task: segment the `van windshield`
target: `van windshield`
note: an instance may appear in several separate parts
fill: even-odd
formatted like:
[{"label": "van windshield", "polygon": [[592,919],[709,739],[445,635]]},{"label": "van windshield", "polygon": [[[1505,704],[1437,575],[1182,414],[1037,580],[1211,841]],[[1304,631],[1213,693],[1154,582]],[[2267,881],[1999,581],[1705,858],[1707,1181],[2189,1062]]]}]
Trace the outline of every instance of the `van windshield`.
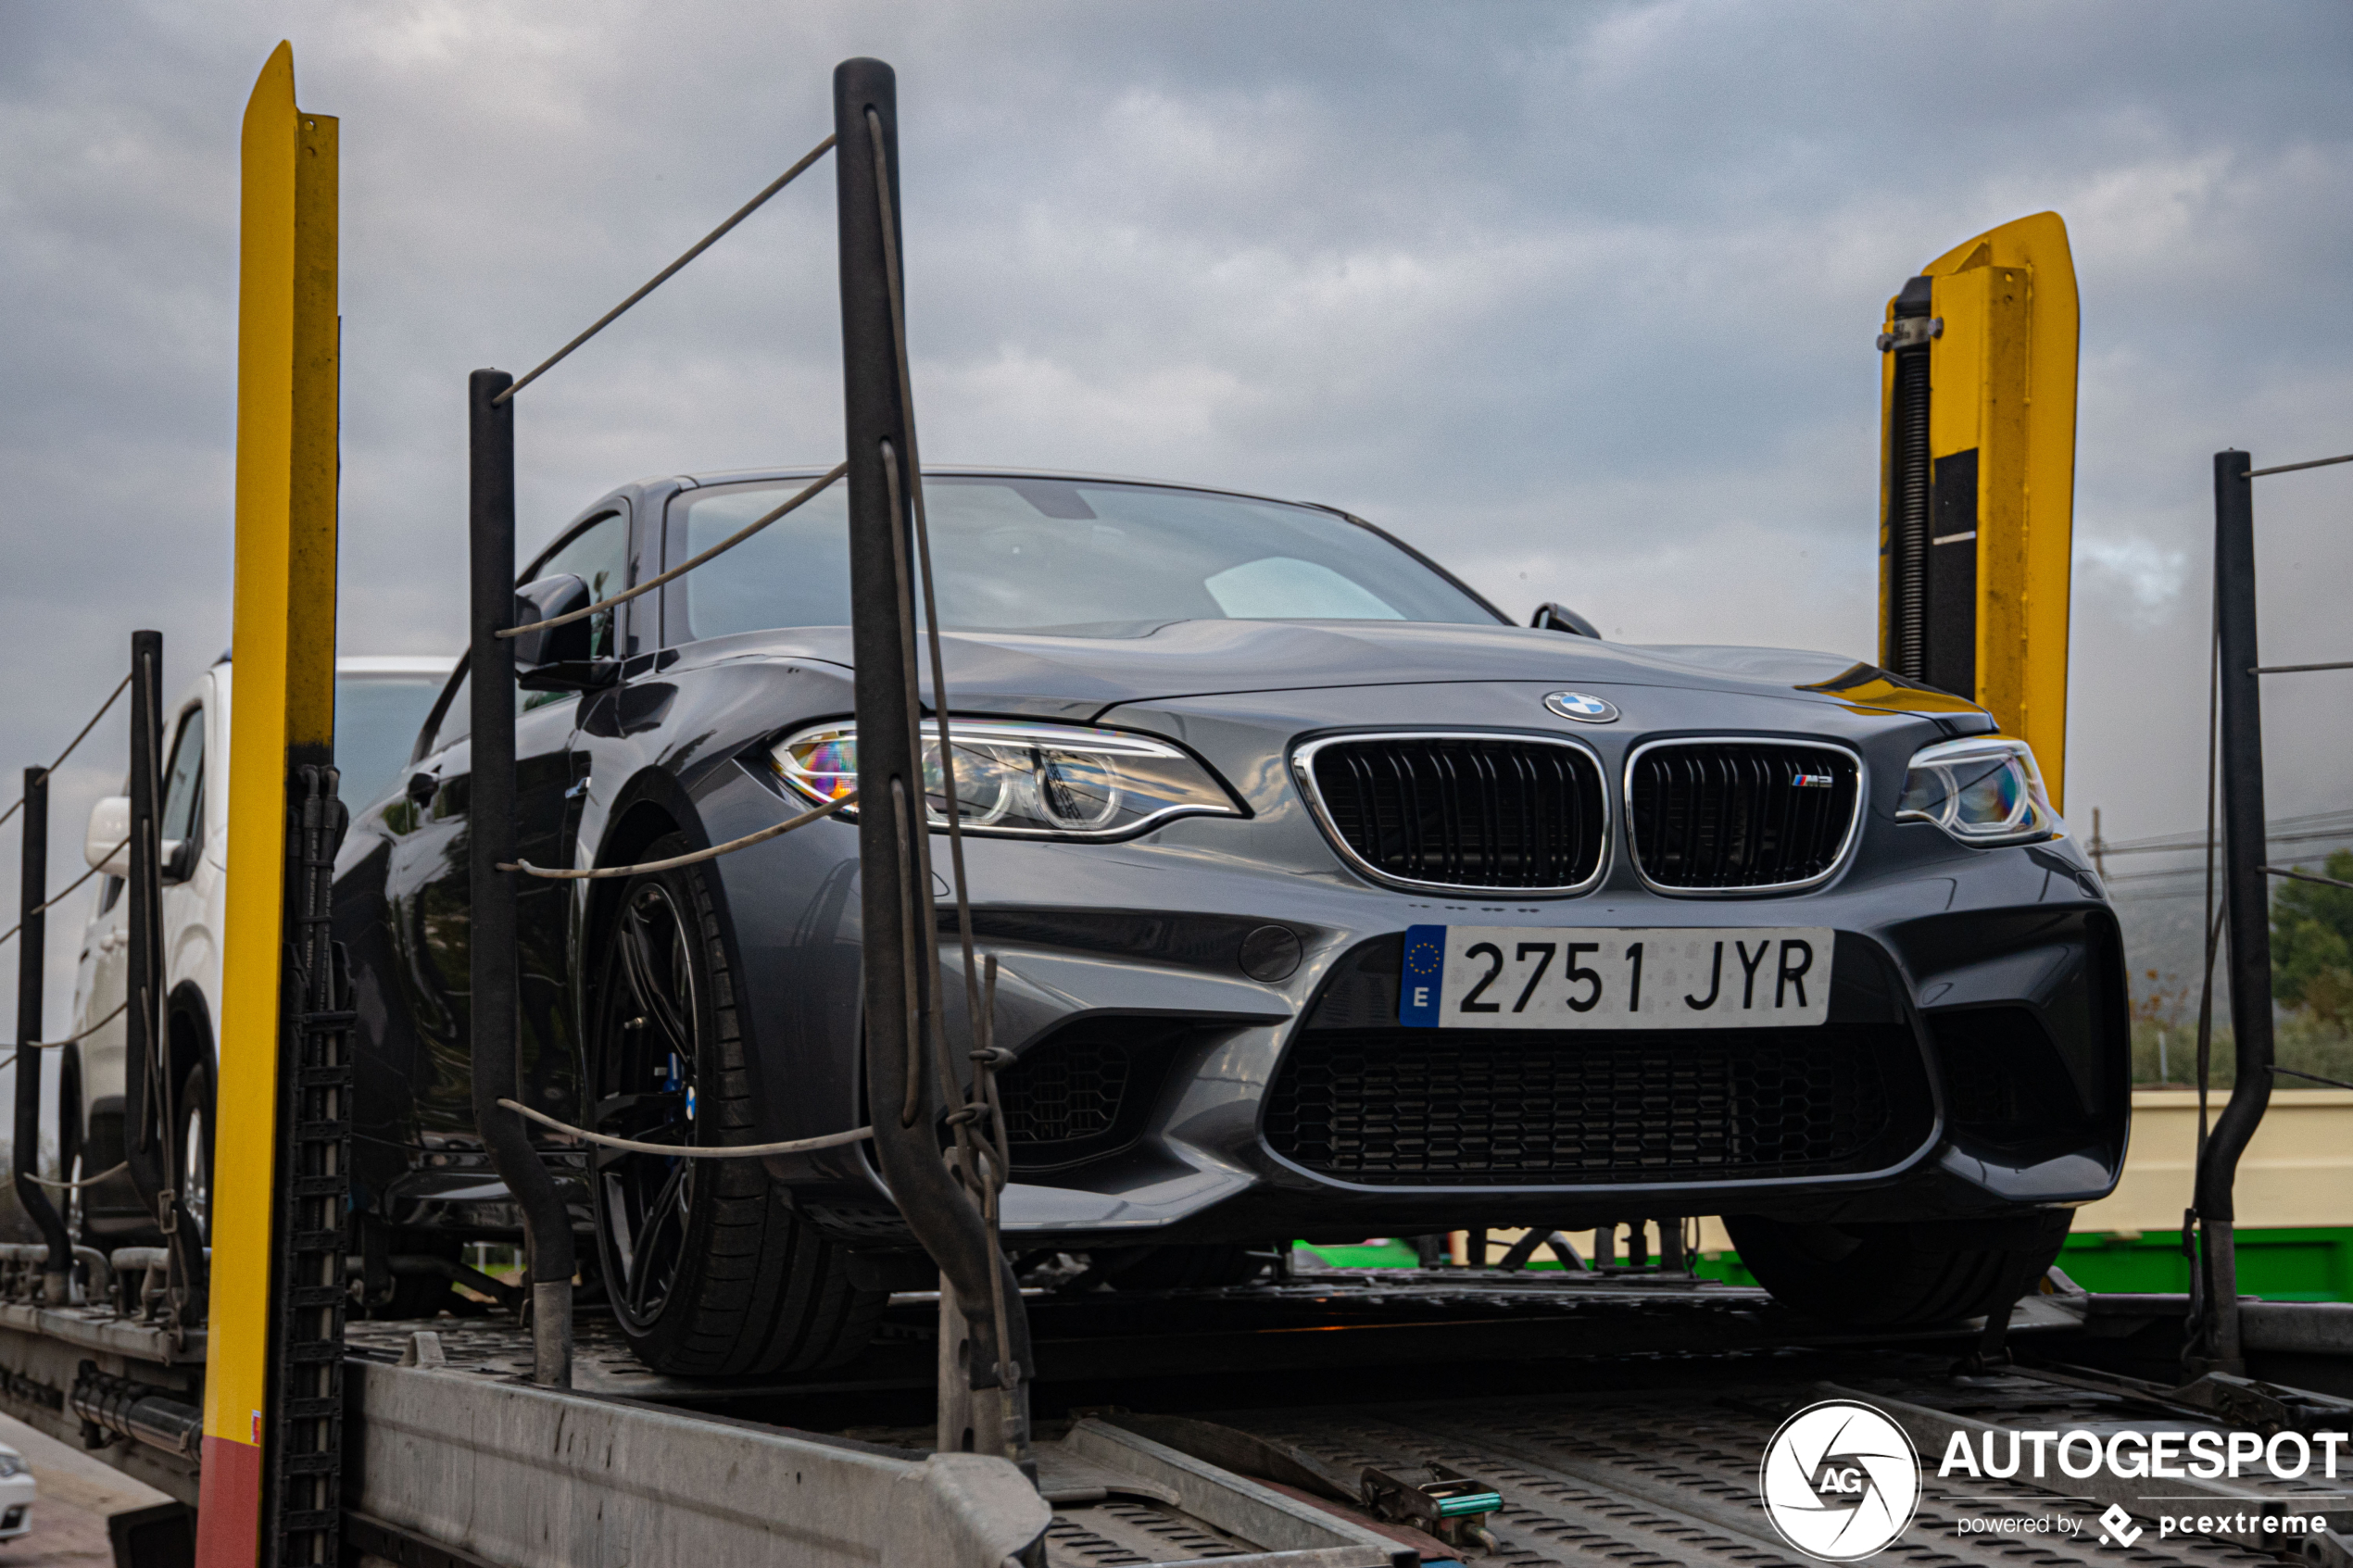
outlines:
[{"label": "van windshield", "polygon": [[346,672],[336,676],[334,757],[341,776],[338,794],[356,811],[391,791],[399,782],[420,729],[447,678],[428,675]]},{"label": "van windshield", "polygon": [[[1373,620],[1493,625],[1497,618],[1464,589],[1383,535],[1328,512],[1284,503],[1162,486],[1081,480],[927,475],[925,491],[942,626],[965,631],[1018,631],[1098,636],[1136,636],[1181,620]],[[849,624],[847,487],[838,483],[721,558],[684,578],[690,639],[781,627]],[[797,492],[805,481],[782,481],[683,492],[670,505],[686,510],[684,550],[672,546],[676,560],[711,547]]]}]

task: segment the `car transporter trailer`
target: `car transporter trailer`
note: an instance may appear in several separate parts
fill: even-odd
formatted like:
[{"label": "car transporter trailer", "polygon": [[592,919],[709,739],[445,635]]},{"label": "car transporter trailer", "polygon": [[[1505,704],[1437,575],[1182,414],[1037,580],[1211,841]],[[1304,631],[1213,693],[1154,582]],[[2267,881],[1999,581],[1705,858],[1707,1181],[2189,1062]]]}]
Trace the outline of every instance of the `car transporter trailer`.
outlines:
[{"label": "car transporter trailer", "polygon": [[[350,1006],[326,932],[328,878],[343,821],[333,765],[335,121],[296,107],[291,50],[279,47],[247,107],[241,325],[233,889],[221,1038],[218,1173],[208,1248],[185,1206],[157,1022],[160,637],[134,634],[132,672],[131,948],[124,1156],[167,1245],[101,1251],[73,1243],[35,1161],[43,1051],[43,970],[48,768],[25,772],[15,1185],[44,1240],[0,1248],[0,1407],[180,1500],[113,1521],[120,1562],[585,1568],[627,1564],[1144,1565],[1186,1562],[1359,1568],[1435,1562],[1782,1564],[1803,1560],[1760,1500],[1759,1459],[1791,1413],[1824,1399],[1864,1401],[1899,1422],[1924,1461],[1913,1526],[1885,1549],[1911,1563],[2064,1564],[2119,1551],[2150,1562],[2353,1562],[2353,1481],[2334,1474],[2353,1409],[2353,1306],[2240,1299],[2229,1245],[2231,1180],[2271,1081],[2250,483],[2246,453],[2217,456],[2222,776],[2238,1085],[2201,1158],[2192,1229],[2199,1242],[2189,1296],[2086,1294],[2054,1269],[1992,1320],[1896,1332],[1826,1329],[1754,1290],[1697,1278],[1676,1220],[1650,1256],[1642,1223],[1601,1228],[1584,1255],[1559,1232],[1529,1231],[1496,1264],[1481,1231],[1466,1266],[1327,1271],[1278,1251],[1256,1284],[1197,1290],[1051,1293],[1017,1286],[997,1236],[986,1022],[973,1067],[939,1074],[928,832],[906,809],[919,752],[915,634],[930,603],[900,290],[895,81],[879,61],[849,60],[835,72],[836,132],[712,235],[555,357],[560,359],[831,149],[837,177],[862,794],[900,806],[860,813],[872,1097],[875,1157],[939,1273],[938,1289],[893,1295],[875,1342],[848,1366],[799,1379],[686,1379],[645,1371],[606,1316],[573,1313],[571,1216],[500,1085],[514,1083],[513,847],[496,831],[511,782],[516,649],[546,663],[598,606],[519,605],[513,591],[513,395],[539,374],[472,378],[474,774],[472,1018],[477,1122],[529,1240],[522,1286],[444,1263],[500,1308],[477,1317],[346,1322],[346,1283],[394,1264],[346,1247]],[[2069,1441],[2136,1422],[2233,1456],[2228,1474],[2153,1479],[2070,1465]],[[1883,340],[1896,387],[1940,334],[1899,309]],[[2286,1480],[2236,1462],[2290,1439],[2330,1457]],[[1928,563],[1897,553],[1894,594],[1924,595]]]}]

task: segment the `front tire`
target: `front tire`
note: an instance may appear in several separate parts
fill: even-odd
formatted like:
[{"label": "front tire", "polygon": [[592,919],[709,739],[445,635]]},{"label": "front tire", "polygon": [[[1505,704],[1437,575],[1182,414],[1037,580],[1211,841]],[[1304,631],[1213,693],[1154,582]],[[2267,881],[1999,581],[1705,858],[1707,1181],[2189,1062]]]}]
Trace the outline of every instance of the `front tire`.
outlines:
[{"label": "front tire", "polygon": [[[846,1252],[792,1210],[787,1192],[756,1160],[693,1159],[591,1148],[598,1256],[618,1321],[638,1357],[657,1373],[710,1376],[800,1372],[839,1364],[864,1348],[887,1296],[850,1283]],[[698,865],[637,877],[625,884],[602,959],[588,1047],[594,1130],[640,1141],[709,1147],[757,1142],[751,1088],[735,997],[734,963],[720,928],[710,882]],[[648,846],[647,859],[667,859],[692,847],[675,835]]]},{"label": "front tire", "polygon": [[[69,1045],[61,1054],[59,1086],[59,1176],[68,1183],[78,1184],[83,1176],[83,1124],[79,1047]],[[72,1241],[79,1245],[83,1239],[82,1188],[74,1184],[61,1193],[62,1220]]]},{"label": "front tire", "polygon": [[1724,1224],[1742,1263],[1780,1303],[1828,1322],[1862,1326],[1894,1326],[1946,1323],[1987,1313],[2033,1288],[2060,1251],[2074,1215],[2072,1210],[2051,1210],[2003,1221],[1961,1221],[1846,1226],[1785,1221],[1753,1215],[1725,1215]]},{"label": "front tire", "polygon": [[214,1168],[215,1095],[209,1060],[201,1058],[189,1071],[182,1085],[177,1105],[178,1128],[174,1147],[180,1161],[181,1199],[188,1214],[195,1220],[204,1241],[209,1243],[209,1201]]}]

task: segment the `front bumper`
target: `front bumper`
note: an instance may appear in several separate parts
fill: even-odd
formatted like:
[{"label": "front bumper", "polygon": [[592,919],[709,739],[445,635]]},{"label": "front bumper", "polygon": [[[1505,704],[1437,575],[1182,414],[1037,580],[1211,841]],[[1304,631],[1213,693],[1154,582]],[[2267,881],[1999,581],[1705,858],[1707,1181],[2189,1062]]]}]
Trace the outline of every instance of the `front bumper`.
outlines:
[{"label": "front bumper", "polygon": [[0,1541],[12,1540],[27,1535],[31,1528],[31,1509],[36,1497],[36,1479],[29,1471],[20,1471],[17,1475],[0,1478]]},{"label": "front bumper", "polygon": [[[1008,1233],[1078,1245],[1151,1231],[1168,1240],[1257,1240],[1274,1235],[1342,1237],[1539,1221],[1569,1230],[1636,1216],[1738,1212],[1854,1221],[1979,1215],[2102,1197],[2120,1174],[2127,1127],[2120,960],[2114,922],[2105,908],[2065,895],[2047,903],[1931,910],[1742,908],[1740,924],[1833,923],[1841,932],[1831,1019],[1818,1029],[1652,1034],[1408,1030],[1394,1025],[1402,931],[1320,930],[1296,1010],[1253,1017],[1236,1006],[1148,1009],[1133,985],[1080,986],[1078,969],[1104,966],[1001,938],[987,943],[1016,982],[1000,981],[1000,1006],[1020,995],[1026,1054],[1054,1081],[1024,1088],[1021,1066],[1007,1076],[1016,1120],[1015,1181],[1004,1199]],[[1504,1145],[1531,1130],[1515,1117],[1514,1092],[1581,1093],[1601,1127],[1575,1157],[1517,1180]],[[1703,924],[1690,906],[1579,911],[1479,907],[1421,910],[1425,919],[1484,924]],[[1770,1115],[1783,1143],[1817,1133],[1817,1158],[1753,1159],[1707,1142],[1714,1121],[1755,1125]],[[1087,1121],[1080,1099],[1105,1098],[1100,1047],[1056,1069],[1074,1043],[1115,1042],[1127,1047],[1118,1111]],[[978,917],[985,934],[1073,912],[998,909]],[[1947,889],[1897,889],[1884,901],[1943,905]],[[1573,1083],[1558,1053],[1578,1053]]]},{"label": "front bumper", "polygon": [[[2121,1172],[2129,1111],[2126,1006],[2118,928],[2092,871],[2068,841],[1995,849],[1961,847],[1931,825],[1894,820],[1905,757],[1942,734],[1925,720],[1806,710],[1805,729],[1854,746],[1869,771],[1860,829],[1836,875],[1793,895],[1692,897],[1645,886],[1620,838],[1592,891],[1562,897],[1428,894],[1373,885],[1338,858],[1288,776],[1285,747],[1320,724],[1378,726],[1442,700],[1466,723],[1514,724],[1538,702],[1514,687],[1276,695],[1263,714],[1205,702],[1105,716],[1188,744],[1238,788],[1252,818],[1184,820],[1113,846],[967,838],[977,948],[1000,960],[995,1036],[1022,1059],[1004,1080],[1016,1116],[1013,1179],[1002,1204],[1009,1236],[1063,1246],[1363,1236],[1534,1222],[1568,1229],[1640,1217],[1734,1212],[1853,1222],[1981,1216],[2100,1198]],[[1828,927],[1839,932],[1838,992],[1829,1024],[1844,1057],[1815,1051],[1806,1083],[1876,1073],[1886,1114],[1866,1135],[1798,1161],[1597,1160],[1523,1180],[1428,1161],[1404,1172],[1353,1165],[1284,1121],[1286,1078],[1344,1034],[1360,1057],[1453,1046],[1457,1031],[1395,1029],[1397,952],[1411,924],[1550,927]],[[762,1139],[825,1133],[861,1119],[853,828],[825,822],[721,863],[763,1063]],[[1670,1146],[1705,1088],[1686,1071],[1696,1059],[1806,1031],[1713,1031],[1656,1041],[1480,1031],[1485,1046],[1515,1041],[1527,1060],[1617,1050],[1633,1083],[1608,1112],[1636,1144],[1657,1123]],[[856,1245],[903,1245],[906,1234],[865,1153],[855,1149],[771,1161],[806,1215]],[[741,772],[712,775],[697,801],[713,840],[773,821],[774,795]],[[940,906],[946,1017],[961,1060],[963,1010],[951,907]],[[1791,734],[1746,704],[1691,714],[1700,733]],[[1592,734],[1612,777],[1631,748],[1671,731]],[[1457,1117],[1449,1135],[1491,1136]],[[1630,714],[1645,697],[1609,693]]]},{"label": "front bumper", "polygon": [[[1474,904],[1274,877],[1256,868],[1205,866],[1182,823],[1148,847],[1054,849],[1063,903],[980,902],[974,911],[978,950],[1000,960],[997,1036],[1024,1058],[1004,1081],[1015,1113],[1015,1173],[1002,1210],[1009,1236],[1070,1246],[1359,1236],[1536,1222],[1570,1229],[1636,1217],[1735,1212],[1856,1222],[1974,1216],[2103,1197],[2120,1173],[2128,1125],[2128,1052],[2120,947],[2114,918],[2067,846],[1977,852],[1936,876],[1846,874],[1834,887],[1795,898],[1700,904],[1635,890],[1572,902]],[[1878,1134],[1785,1175],[1720,1162],[1713,1173],[1658,1160],[1600,1160],[1573,1178],[1524,1182],[1425,1168],[1373,1174],[1312,1157],[1268,1115],[1290,1068],[1336,1040],[1377,1053],[1456,1046],[1474,1032],[1395,1028],[1403,930],[1424,922],[1541,926],[1832,926],[1840,935],[1831,1018],[1821,1029],[1680,1034],[1656,1049],[1615,1035],[1476,1031],[1478,1047],[1586,1052],[1644,1046],[1630,1071],[1669,1139],[1692,1096],[1660,1052],[1692,1059],[1749,1044],[1743,1036],[1835,1035],[1847,1057],[1816,1080],[1867,1068],[1880,1075],[1887,1114]],[[812,1216],[855,1239],[880,1243],[897,1228],[879,1183],[863,1161],[783,1167]],[[1298,939],[1298,968],[1279,980],[1253,978],[1242,966],[1254,935],[1273,925]],[[1115,895],[1152,884],[1155,869],[1190,892],[1223,891],[1206,909],[1140,909]],[[1016,870],[1003,846],[968,843],[976,890]],[[951,909],[940,911],[951,1035],[962,1017]],[[1107,1073],[1104,1045],[1126,1059]]]}]

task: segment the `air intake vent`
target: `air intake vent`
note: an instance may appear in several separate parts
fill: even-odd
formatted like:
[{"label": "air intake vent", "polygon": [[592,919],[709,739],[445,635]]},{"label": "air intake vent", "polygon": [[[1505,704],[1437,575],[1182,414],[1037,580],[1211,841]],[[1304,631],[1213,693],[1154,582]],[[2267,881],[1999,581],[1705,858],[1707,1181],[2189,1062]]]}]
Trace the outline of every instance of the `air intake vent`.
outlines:
[{"label": "air intake vent", "polygon": [[1806,1028],[1740,1031],[1736,1038],[1700,1038],[1688,1032],[1454,1032],[1385,1027],[1303,1033],[1283,1061],[1266,1102],[1265,1135],[1274,1151],[1308,1170],[1355,1185],[1434,1187],[1759,1180],[1873,1171],[1894,1164],[1927,1137],[1933,1117],[1916,1044],[1902,1025],[1835,1023]]},{"label": "air intake vent", "polygon": [[1001,1091],[1009,1141],[1032,1147],[1074,1145],[1102,1136],[1116,1125],[1129,1074],[1128,1052],[1122,1046],[1102,1041],[1071,1040],[1052,1042],[1023,1058],[1002,1081]]},{"label": "air intake vent", "polygon": [[1818,881],[1834,870],[1856,821],[1859,798],[1859,765],[1853,754],[1835,746],[1775,742],[1708,741],[1663,743],[1641,749],[1629,766],[1628,808],[1631,843],[1640,871],[1652,884],[1665,888],[1703,891],[1791,888]]},{"label": "air intake vent", "polygon": [[1601,772],[1591,754],[1573,743],[1529,737],[1468,734],[1350,736],[1316,743],[1301,750],[1295,766],[1327,828],[1353,864],[1378,880],[1413,886],[1565,892],[1587,886],[1600,875],[1606,811]]},{"label": "air intake vent", "polygon": [[1026,1049],[998,1079],[1013,1166],[1026,1173],[1059,1170],[1119,1152],[1132,1145],[1140,1134],[1181,1031],[1159,1021],[1104,1017],[1081,1021]]}]

